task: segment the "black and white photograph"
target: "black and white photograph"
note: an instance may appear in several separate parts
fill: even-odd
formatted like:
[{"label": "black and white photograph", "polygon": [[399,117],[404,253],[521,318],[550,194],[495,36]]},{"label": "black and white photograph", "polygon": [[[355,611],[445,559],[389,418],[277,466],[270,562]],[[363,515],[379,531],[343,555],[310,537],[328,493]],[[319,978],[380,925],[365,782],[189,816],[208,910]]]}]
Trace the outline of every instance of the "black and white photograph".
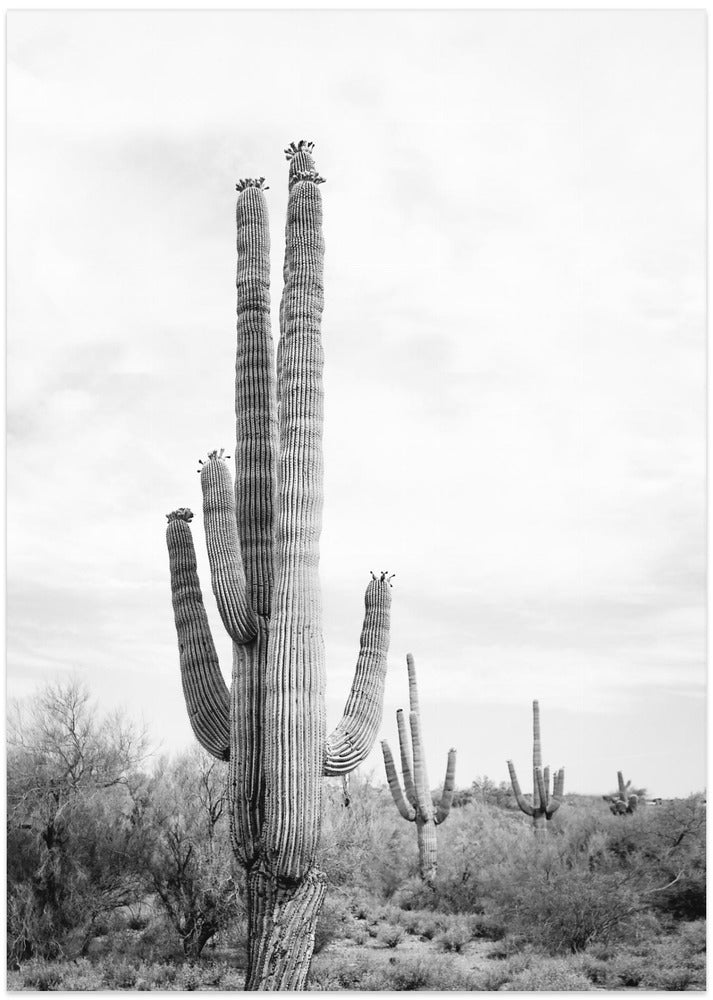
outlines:
[{"label": "black and white photograph", "polygon": [[704,9],[20,9],[6,11],[6,990],[11,991],[635,992],[706,991],[707,13]]}]

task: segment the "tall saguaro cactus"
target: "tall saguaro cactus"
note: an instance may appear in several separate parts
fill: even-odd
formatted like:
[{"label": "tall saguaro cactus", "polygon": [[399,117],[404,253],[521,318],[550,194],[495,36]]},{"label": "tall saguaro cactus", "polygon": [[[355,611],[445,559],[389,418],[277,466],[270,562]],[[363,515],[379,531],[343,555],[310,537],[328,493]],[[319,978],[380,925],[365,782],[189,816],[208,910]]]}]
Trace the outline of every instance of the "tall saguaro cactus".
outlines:
[{"label": "tall saguaro cactus", "polygon": [[388,741],[382,740],[382,747],[387,779],[392,796],[401,816],[405,819],[416,824],[420,873],[423,880],[430,885],[434,883],[437,867],[437,847],[436,826],[444,822],[449,814],[454,791],[456,756],[456,749],[449,749],[446,773],[441,799],[438,805],[434,810],[426,769],[425,755],[422,738],[418,695],[413,655],[407,654],[410,710],[409,714],[412,748],[409,744],[409,738],[402,709],[397,710],[397,718],[404,791],[401,787]]},{"label": "tall saguaro cactus", "polygon": [[204,520],[212,587],[223,623],[233,642],[232,685],[225,686],[202,600],[190,527],[191,512],[183,507],[168,515],[167,538],[183,686],[190,721],[196,738],[212,755],[228,761],[232,845],[247,874],[249,956],[246,989],[303,989],[314,945],[314,930],[325,892],[325,878],[315,865],[321,819],[322,777],[347,775],[370,753],[380,724],[389,637],[390,583],[386,573],[373,576],[366,589],[364,622],[353,684],[341,722],[328,737],[325,726],[325,671],[318,562],[322,511],[323,356],[320,331],[323,300],[322,178],[315,172],[311,143],[301,141],[288,147],[289,181],[283,290],[279,313],[280,339],[275,359],[270,324],[269,263],[270,244],[264,178],[243,180],[237,184],[237,313],[235,486],[222,451],[210,453],[200,472]]},{"label": "tall saguaro cactus", "polygon": [[618,787],[618,792],[613,796],[606,795],[602,798],[609,803],[609,807],[611,812],[616,815],[622,815],[631,814],[635,812],[638,806],[638,795],[630,791],[631,782],[630,780],[625,783],[622,771],[617,771]]},{"label": "tall saguaro cactus", "polygon": [[509,759],[507,763],[513,789],[519,807],[527,815],[532,817],[535,834],[542,835],[545,830],[545,821],[551,819],[561,804],[564,792],[564,767],[555,773],[550,792],[550,769],[548,765],[543,770],[540,727],[539,703],[536,699],[533,703],[533,786],[532,803],[527,802],[522,793],[513,762]]}]

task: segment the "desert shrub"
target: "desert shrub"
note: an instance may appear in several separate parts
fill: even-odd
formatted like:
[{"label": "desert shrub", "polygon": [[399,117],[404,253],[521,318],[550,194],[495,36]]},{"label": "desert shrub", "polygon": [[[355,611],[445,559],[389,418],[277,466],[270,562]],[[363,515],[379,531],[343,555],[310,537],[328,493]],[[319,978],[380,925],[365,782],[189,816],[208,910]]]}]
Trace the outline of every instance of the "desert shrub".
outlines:
[{"label": "desert shrub", "polygon": [[404,931],[400,925],[385,924],[379,930],[377,936],[377,941],[389,948],[396,948],[403,939]]},{"label": "desert shrub", "polygon": [[200,970],[191,964],[187,964],[180,969],[176,979],[176,988],[185,991],[193,991],[200,990],[201,986],[201,977]]},{"label": "desert shrub", "polygon": [[311,965],[307,983],[307,990],[354,990],[363,988],[361,984],[369,969],[370,962],[363,954],[351,961],[340,962],[337,967],[332,960],[323,954],[313,960]]},{"label": "desert shrub", "polygon": [[587,953],[582,953],[581,958],[581,968],[583,973],[591,983],[597,986],[605,986],[609,980],[610,970],[609,964],[603,960]]},{"label": "desert shrub", "polygon": [[644,958],[627,952],[616,956],[609,964],[609,976],[607,982],[607,986],[612,989],[631,988],[639,987],[643,983],[649,962]]},{"label": "desert shrub", "polygon": [[440,931],[444,929],[445,923],[444,918],[431,914],[423,914],[420,919],[418,925],[418,934],[422,937],[428,940],[432,940],[437,936]]},{"label": "desert shrub", "polygon": [[88,958],[81,958],[64,964],[61,969],[61,981],[60,990],[65,991],[99,991],[102,986],[102,978],[101,971]]},{"label": "desert shrub", "polygon": [[507,929],[503,923],[492,916],[476,914],[470,917],[469,922],[471,929],[472,937],[492,941],[499,941],[505,937],[507,933]]},{"label": "desert shrub", "polygon": [[658,991],[684,991],[691,986],[696,986],[703,988],[703,982],[695,970],[683,965],[649,970],[643,980],[643,984],[646,989]]},{"label": "desert shrub", "polygon": [[333,940],[349,937],[354,925],[354,920],[344,899],[340,897],[328,897],[324,903],[318,919],[315,931],[315,937],[314,954],[318,954]]},{"label": "desert shrub", "polygon": [[23,967],[21,971],[23,988],[28,990],[47,991],[58,990],[62,981],[62,974],[60,968],[54,963],[50,963],[37,961],[29,963]]},{"label": "desert shrub", "polygon": [[425,884],[419,875],[412,875],[403,881],[393,894],[392,899],[393,904],[403,911],[420,911],[435,908],[436,896],[436,889]]},{"label": "desert shrub", "polygon": [[591,989],[591,983],[583,973],[580,967],[574,966],[568,960],[552,958],[540,958],[532,961],[527,968],[514,976],[503,988],[507,991],[525,992],[584,991]]},{"label": "desert shrub", "polygon": [[103,971],[103,983],[107,988],[117,990],[133,988],[138,978],[137,965],[126,957],[116,962],[107,964]]},{"label": "desert shrub", "polygon": [[503,958],[502,962],[488,968],[477,974],[473,988],[479,991],[493,992],[501,989],[528,968],[532,956],[526,948],[524,951]]},{"label": "desert shrub", "polygon": [[178,972],[177,966],[169,962],[165,964],[159,964],[155,965],[153,975],[153,981],[158,989],[166,988],[172,986],[176,980]]},{"label": "desert shrub", "polygon": [[471,927],[467,921],[463,919],[457,919],[450,922],[447,928],[439,933],[434,940],[436,945],[444,951],[460,953],[471,940],[473,936]]},{"label": "desert shrub", "polygon": [[379,968],[372,968],[364,975],[358,988],[370,991],[407,991],[416,990],[439,991],[468,991],[472,989],[475,981],[473,976],[458,969],[448,959],[431,956],[427,959],[395,956],[389,963]]},{"label": "desert shrub", "polygon": [[[575,831],[537,843],[534,839],[510,845],[510,854],[485,874],[488,912],[516,935],[554,956],[582,950],[595,941],[620,940],[630,931],[632,919],[642,906],[638,895],[615,865],[602,861],[602,851],[606,857],[606,832],[601,830]],[[588,836],[586,846],[583,850],[577,842],[583,832]]]}]

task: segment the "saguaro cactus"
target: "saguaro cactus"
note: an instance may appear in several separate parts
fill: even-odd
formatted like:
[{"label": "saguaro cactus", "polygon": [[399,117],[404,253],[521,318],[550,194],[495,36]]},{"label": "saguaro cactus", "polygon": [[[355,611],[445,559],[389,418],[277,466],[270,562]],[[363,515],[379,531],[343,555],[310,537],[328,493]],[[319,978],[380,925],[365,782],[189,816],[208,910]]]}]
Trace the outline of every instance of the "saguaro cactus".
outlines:
[{"label": "saguaro cactus", "polygon": [[513,762],[509,759],[507,762],[514,794],[521,810],[527,815],[532,817],[534,832],[539,835],[545,832],[545,820],[550,820],[561,804],[564,792],[564,767],[555,773],[550,791],[550,767],[542,768],[539,703],[536,699],[533,703],[533,786],[532,803],[527,801],[522,793]]},{"label": "saguaro cactus", "polygon": [[407,654],[410,710],[409,717],[412,744],[411,748],[402,709],[397,710],[397,723],[399,738],[402,771],[405,793],[401,787],[388,741],[382,740],[382,747],[387,779],[394,801],[402,817],[416,824],[421,879],[430,885],[434,883],[437,867],[437,847],[436,826],[444,822],[449,814],[454,790],[456,758],[456,749],[449,749],[445,780],[439,805],[434,810],[426,769],[425,754],[423,745],[414,659],[412,655]]},{"label": "saguaro cactus", "polygon": [[237,233],[236,479],[234,487],[223,451],[212,451],[200,470],[204,519],[212,587],[223,623],[233,641],[232,683],[229,690],[222,676],[202,600],[190,527],[191,512],[183,507],[168,515],[167,539],[183,687],[191,725],[198,740],[211,754],[230,762],[229,785],[232,845],[247,874],[249,960],[246,989],[295,990],[304,986],[313,949],[315,925],[325,894],[325,878],[315,865],[321,819],[322,777],[347,775],[371,750],[381,719],[389,635],[390,579],[385,572],[373,577],[366,588],[364,621],[354,680],[343,717],[329,737],[325,728],[325,671],[318,566],[322,508],[323,356],[320,331],[323,297],[322,178],[315,172],[311,143],[301,141],[288,147],[289,181],[283,290],[279,313],[280,339],[275,360],[270,326],[268,218],[263,178],[238,182]]},{"label": "saguaro cactus", "polygon": [[603,795],[603,799],[609,803],[609,807],[611,812],[616,815],[632,814],[638,808],[638,794],[628,792],[631,785],[631,781],[624,782],[623,773],[619,771],[617,772],[618,786],[618,792],[614,795]]}]

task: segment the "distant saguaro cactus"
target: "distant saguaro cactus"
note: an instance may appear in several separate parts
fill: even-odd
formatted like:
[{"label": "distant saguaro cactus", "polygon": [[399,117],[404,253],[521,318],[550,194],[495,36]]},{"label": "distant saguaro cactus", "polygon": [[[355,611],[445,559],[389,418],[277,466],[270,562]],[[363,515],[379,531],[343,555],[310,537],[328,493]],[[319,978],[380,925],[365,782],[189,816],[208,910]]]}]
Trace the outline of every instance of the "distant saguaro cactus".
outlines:
[{"label": "distant saguaro cactus", "polygon": [[234,644],[231,689],[223,680],[202,599],[190,526],[191,512],[183,507],[168,515],[167,538],[184,695],[196,739],[214,756],[230,762],[229,785],[232,845],[247,874],[248,946],[247,990],[303,989],[314,946],[314,930],[325,893],[325,877],[314,865],[321,827],[322,777],[347,775],[369,754],[380,726],[389,637],[390,579],[385,572],[372,577],[366,590],[364,623],[353,685],[341,721],[329,737],[325,728],[325,672],[318,565],[322,510],[323,355],[320,330],[323,298],[322,178],[315,172],[311,143],[301,141],[288,147],[289,183],[283,289],[279,312],[280,341],[274,358],[269,305],[270,246],[264,178],[237,183],[237,312],[235,488],[223,452],[212,451],[200,470],[205,529],[212,584],[221,618]]},{"label": "distant saguaro cactus", "polygon": [[539,703],[536,699],[533,703],[533,787],[532,802],[528,803],[522,793],[512,760],[507,761],[513,790],[519,807],[527,815],[532,817],[534,830],[537,835],[544,833],[546,820],[550,820],[561,804],[564,792],[564,767],[555,773],[550,793],[550,769],[548,765],[543,771],[540,729]]},{"label": "distant saguaro cactus", "polygon": [[422,738],[418,697],[414,660],[412,654],[407,654],[410,710],[409,717],[412,745],[411,749],[402,708],[397,711],[397,721],[405,796],[401,787],[388,741],[381,741],[387,779],[395,804],[403,818],[416,824],[421,879],[432,886],[437,870],[437,847],[436,826],[444,822],[449,814],[454,790],[456,755],[455,749],[449,749],[445,780],[440,802],[434,810],[426,769],[425,754]]},{"label": "distant saguaro cactus", "polygon": [[619,771],[617,772],[618,786],[618,791],[613,795],[605,795],[601,797],[609,803],[609,807],[611,812],[616,815],[620,815],[631,814],[637,810],[639,800],[637,793],[629,793],[629,789],[631,785],[631,781],[624,782],[623,773]]}]

